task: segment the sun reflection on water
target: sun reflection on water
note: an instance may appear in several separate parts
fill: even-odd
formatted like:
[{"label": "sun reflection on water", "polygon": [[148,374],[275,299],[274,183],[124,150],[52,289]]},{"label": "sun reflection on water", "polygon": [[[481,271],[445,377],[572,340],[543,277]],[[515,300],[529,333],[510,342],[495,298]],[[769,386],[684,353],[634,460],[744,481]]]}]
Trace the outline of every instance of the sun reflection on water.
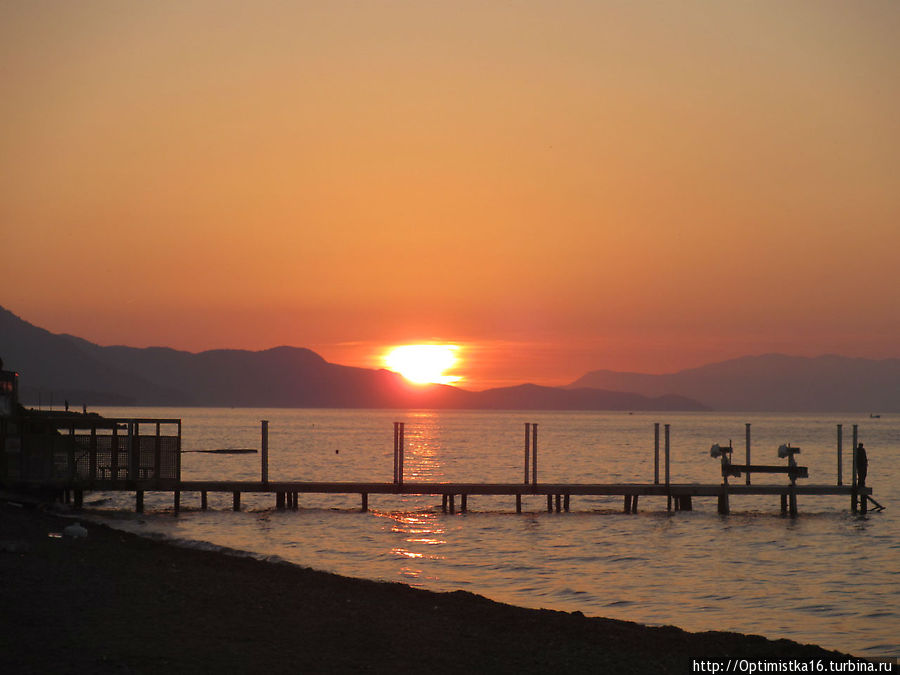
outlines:
[{"label": "sun reflection on water", "polygon": [[407,579],[418,579],[423,573],[422,568],[412,567],[408,563],[414,560],[443,560],[444,556],[437,547],[447,543],[444,537],[445,531],[435,513],[421,512],[392,512],[383,515],[393,521],[389,532],[402,538],[402,543],[391,547],[390,552],[391,556],[404,562],[399,569],[399,573]]},{"label": "sun reflection on water", "polygon": [[406,437],[407,445],[404,458],[404,478],[411,481],[438,482],[446,479],[442,458],[440,454],[440,435],[441,429],[437,413],[433,411],[416,411],[410,414],[413,419]]}]

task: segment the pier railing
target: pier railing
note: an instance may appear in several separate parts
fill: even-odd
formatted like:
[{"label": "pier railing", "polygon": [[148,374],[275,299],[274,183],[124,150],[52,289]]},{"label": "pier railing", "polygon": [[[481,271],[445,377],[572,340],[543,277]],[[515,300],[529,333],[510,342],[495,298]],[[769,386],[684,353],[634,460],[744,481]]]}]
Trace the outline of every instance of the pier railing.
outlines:
[{"label": "pier railing", "polygon": [[181,479],[181,419],[107,418],[78,415],[59,416],[40,415],[27,417],[18,421],[4,420],[0,427],[0,449],[3,455],[0,465],[0,481],[8,485],[77,486],[86,489],[106,489],[127,488],[128,484],[140,481],[159,489],[172,489]]}]

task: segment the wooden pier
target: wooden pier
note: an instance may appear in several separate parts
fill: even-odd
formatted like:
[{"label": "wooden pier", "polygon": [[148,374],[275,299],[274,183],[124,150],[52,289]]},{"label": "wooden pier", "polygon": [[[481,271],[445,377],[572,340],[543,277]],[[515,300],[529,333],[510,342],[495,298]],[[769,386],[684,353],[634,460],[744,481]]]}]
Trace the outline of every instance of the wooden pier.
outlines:
[{"label": "wooden pier", "polygon": [[[746,425],[746,464],[731,464],[732,446],[713,445],[709,454],[722,461],[722,484],[676,483],[670,482],[670,427],[664,424],[663,471],[660,466],[660,424],[654,424],[654,483],[545,483],[538,480],[538,424],[525,424],[524,474],[522,483],[405,482],[404,477],[404,422],[394,423],[394,474],[392,482],[342,482],[270,481],[268,474],[268,421],[262,421],[260,481],[181,481],[181,420],[77,418],[40,417],[38,430],[0,425],[0,436],[7,451],[7,474],[0,477],[0,487],[36,490],[62,498],[80,509],[86,491],[134,491],[136,511],[143,511],[145,492],[172,492],[175,513],[181,511],[182,493],[200,493],[200,509],[208,509],[208,493],[231,493],[233,510],[240,510],[243,493],[262,493],[274,496],[275,509],[298,509],[300,494],[359,494],[361,511],[368,511],[369,495],[441,495],[443,512],[467,513],[471,496],[507,496],[515,499],[515,512],[522,512],[524,497],[546,497],[546,511],[570,511],[573,497],[622,497],[624,513],[637,513],[641,498],[665,497],[666,511],[692,511],[695,498],[716,498],[719,514],[729,514],[731,498],[755,495],[779,497],[781,514],[798,515],[798,496],[849,496],[851,511],[866,513],[870,502],[879,510],[884,508],[872,498],[872,489],[857,480],[855,451],[852,463],[852,483],[842,485],[842,425],[838,425],[837,484],[798,485],[796,480],[808,477],[808,470],[794,461],[800,449],[783,444],[777,453],[788,462],[780,465],[756,465],[750,463],[750,424]],[[751,473],[785,474],[790,482],[782,485],[752,485]],[[745,474],[745,483],[729,484],[729,478]],[[857,448],[857,426],[853,425],[853,449]],[[141,427],[149,427],[153,433],[141,433]]]},{"label": "wooden pier", "polygon": [[[409,482],[405,483],[325,482],[184,481],[167,491],[200,493],[202,509],[206,506],[208,492],[232,493],[234,510],[240,510],[241,495],[245,493],[266,493],[275,496],[276,509],[298,508],[300,494],[360,494],[361,511],[367,511],[369,495],[441,496],[443,512],[466,513],[472,496],[507,496],[515,498],[516,512],[521,512],[523,497],[544,496],[547,501],[547,511],[570,512],[572,496],[618,496],[623,498],[623,512],[637,514],[640,497],[665,497],[667,511],[693,511],[693,498],[717,498],[721,514],[730,512],[720,507],[732,497],[750,495],[780,497],[781,513],[797,514],[796,497],[801,496],[838,496],[853,497],[855,491],[860,509],[865,512],[867,499],[872,493],[872,488],[828,485],[783,486],[775,485],[738,485],[730,486],[710,484],[640,484],[634,483],[602,484],[554,483],[539,484],[499,483],[443,483]],[[459,509],[455,506],[459,497]]]}]

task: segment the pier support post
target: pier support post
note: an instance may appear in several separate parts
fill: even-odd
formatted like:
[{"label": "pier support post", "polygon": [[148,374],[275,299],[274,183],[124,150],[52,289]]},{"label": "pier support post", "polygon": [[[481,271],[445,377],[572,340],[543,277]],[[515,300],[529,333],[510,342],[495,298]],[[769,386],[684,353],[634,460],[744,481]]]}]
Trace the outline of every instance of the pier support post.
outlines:
[{"label": "pier support post", "polygon": [[208,495],[207,491],[201,491],[201,510],[208,510]]},{"label": "pier support post", "polygon": [[665,484],[667,492],[667,511],[672,512],[672,498],[670,490],[670,424],[664,424],[664,441],[665,463]]},{"label": "pier support post", "polygon": [[279,490],[276,494],[276,510],[285,510],[285,493]]},{"label": "pier support post", "polygon": [[866,494],[862,494],[860,501],[860,515],[867,515],[868,502],[868,498]]},{"label": "pier support post", "polygon": [[398,450],[399,458],[399,482],[402,486],[404,479],[405,443],[405,423],[401,421],[399,432],[399,446]]},{"label": "pier support post", "polygon": [[547,498],[547,510],[548,512],[552,512],[552,495],[548,493]]},{"label": "pier support post", "polygon": [[564,496],[564,511],[569,513],[570,509],[570,494],[566,493]]},{"label": "pier support post", "polygon": [[791,490],[789,494],[789,509],[791,517],[795,517],[798,515],[797,504],[797,498],[795,490]]},{"label": "pier support post", "polygon": [[403,483],[404,446],[405,423],[401,422],[394,422],[394,483],[399,485]]},{"label": "pier support post", "polygon": [[726,489],[720,494],[718,498],[718,513],[724,515],[730,513],[729,495]]},{"label": "pier support post", "polygon": [[144,490],[137,490],[135,496],[136,503],[135,508],[136,513],[144,513]]},{"label": "pier support post", "polygon": [[241,495],[240,491],[233,491],[233,511],[240,511]]},{"label": "pier support post", "polygon": [[532,484],[537,487],[538,481],[538,423],[532,423]]},{"label": "pier support post", "polygon": [[442,511],[443,513],[447,513],[448,507],[448,495],[446,494],[442,494]]},{"label": "pier support post", "polygon": [[368,493],[361,493],[361,512],[368,512]]},{"label": "pier support post", "polygon": [[261,483],[268,483],[268,420],[261,420]]},{"label": "pier support post", "polygon": [[624,497],[624,513],[631,513],[632,505],[632,496],[627,494]]},{"label": "pier support post", "polygon": [[[745,423],[746,465],[751,465],[751,423]],[[751,485],[751,471],[746,471],[746,485]]]},{"label": "pier support post", "polygon": [[561,511],[561,499],[562,495],[560,494],[556,494],[555,497],[555,511],[558,513],[562,512]]},{"label": "pier support post", "polygon": [[524,484],[529,484],[529,473],[530,451],[531,423],[525,423],[525,432],[524,455]]},{"label": "pier support post", "polygon": [[454,514],[456,513],[455,504],[455,494],[450,494],[449,497],[449,510],[450,514]]},{"label": "pier support post", "polygon": [[782,493],[780,496],[780,510],[782,515],[786,515],[788,511],[788,497],[786,493]]},{"label": "pier support post", "polygon": [[659,431],[660,423],[654,423],[654,484],[659,484],[660,480],[659,465],[659,454],[660,438]]},{"label": "pier support post", "polygon": [[852,482],[851,505],[852,512],[856,513],[858,509],[858,501],[857,464],[858,429],[858,425],[854,424],[852,427]]},{"label": "pier support post", "polygon": [[463,493],[461,496],[461,501],[460,512],[462,513],[466,513],[467,511],[467,494]]},{"label": "pier support post", "polygon": [[522,511],[522,495],[518,493],[516,495],[516,513],[521,513]]},{"label": "pier support post", "polygon": [[173,500],[174,504],[173,504],[175,516],[180,513],[180,491],[174,491]]},{"label": "pier support post", "polygon": [[639,495],[635,494],[632,498],[632,504],[631,506],[632,510],[631,512],[635,514],[638,512],[638,505]]}]

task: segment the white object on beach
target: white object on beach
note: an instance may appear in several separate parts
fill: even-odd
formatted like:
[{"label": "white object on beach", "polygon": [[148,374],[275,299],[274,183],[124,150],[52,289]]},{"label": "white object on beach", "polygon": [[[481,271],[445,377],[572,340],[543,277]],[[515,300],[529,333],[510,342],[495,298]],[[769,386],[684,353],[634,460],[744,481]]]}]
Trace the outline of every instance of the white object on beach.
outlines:
[{"label": "white object on beach", "polygon": [[67,536],[75,538],[82,538],[87,537],[88,531],[79,523],[75,523],[64,528],[63,533]]}]

